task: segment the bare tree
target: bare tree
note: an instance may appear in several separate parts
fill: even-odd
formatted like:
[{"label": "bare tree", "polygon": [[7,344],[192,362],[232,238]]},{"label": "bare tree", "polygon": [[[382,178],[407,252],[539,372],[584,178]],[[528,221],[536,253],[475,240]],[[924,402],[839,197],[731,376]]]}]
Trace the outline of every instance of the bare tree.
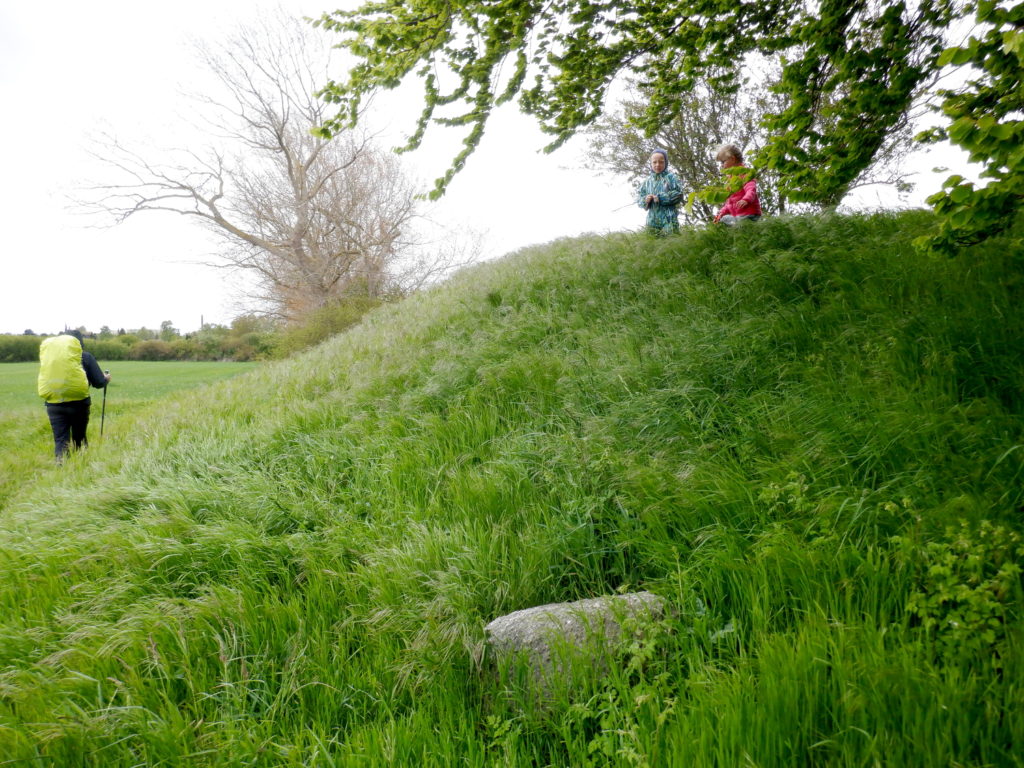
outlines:
[{"label": "bare tree", "polygon": [[[409,284],[408,275],[391,271],[421,245],[410,232],[418,211],[414,185],[403,173],[395,156],[376,147],[368,136],[350,132],[328,142],[310,132],[325,118],[325,105],[314,94],[327,78],[329,52],[316,33],[298,21],[281,16],[273,21],[242,29],[216,50],[197,45],[202,64],[213,74],[219,89],[195,96],[206,146],[177,149],[157,162],[107,136],[100,137],[95,155],[117,174],[115,182],[91,186],[88,207],[119,223],[142,212],[168,211],[195,218],[224,242],[217,265],[243,271],[256,279],[248,298],[258,300],[268,313],[292,320],[317,307],[355,295],[384,298]],[[441,269],[437,262],[423,256],[420,261]]]}]

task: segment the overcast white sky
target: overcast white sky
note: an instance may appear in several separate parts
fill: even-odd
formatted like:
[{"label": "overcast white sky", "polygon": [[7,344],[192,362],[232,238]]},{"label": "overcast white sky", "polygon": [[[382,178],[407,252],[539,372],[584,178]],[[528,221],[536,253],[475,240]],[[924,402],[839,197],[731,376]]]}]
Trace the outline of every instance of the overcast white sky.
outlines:
[{"label": "overcast white sky", "polygon": [[[94,172],[86,151],[89,134],[105,127],[126,141],[143,136],[173,138],[184,102],[178,95],[196,74],[188,38],[199,36],[215,44],[228,30],[278,6],[297,15],[315,16],[342,3],[332,0],[180,0],[170,5],[153,5],[131,0],[104,0],[98,4],[53,0],[45,4],[13,2],[0,5],[0,101],[5,107],[0,126],[0,223],[0,333],[54,333],[66,326],[156,329],[167,319],[183,332],[197,329],[202,321],[228,324],[239,312],[227,274],[196,263],[213,257],[215,242],[194,224],[172,214],[141,215],[114,229],[93,229],[68,209],[68,196]],[[523,246],[581,233],[629,230],[641,226],[644,213],[631,205],[632,189],[623,181],[582,170],[583,142],[571,144],[551,155],[539,154],[546,138],[510,105],[495,117],[480,147],[430,215],[453,229],[471,225],[486,232],[487,256],[497,256]],[[409,156],[412,173],[427,184],[447,167],[453,143],[442,141]],[[911,203],[920,203],[939,183],[930,178]],[[411,122],[393,125],[394,144],[412,128]],[[861,200],[867,207],[891,202],[871,194]],[[916,164],[923,170],[937,163],[927,157]],[[406,114],[415,114],[416,104],[405,104]],[[389,93],[377,101],[387,108]]]}]

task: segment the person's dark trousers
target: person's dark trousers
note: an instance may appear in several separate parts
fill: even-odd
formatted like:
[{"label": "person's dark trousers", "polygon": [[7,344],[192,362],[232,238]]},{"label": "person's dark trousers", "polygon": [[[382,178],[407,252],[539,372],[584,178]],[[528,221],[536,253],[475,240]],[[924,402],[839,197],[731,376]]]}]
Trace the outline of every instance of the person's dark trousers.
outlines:
[{"label": "person's dark trousers", "polygon": [[90,410],[90,398],[84,400],[46,405],[47,413],[50,421],[54,439],[55,455],[58,462],[62,462],[71,442],[76,450],[88,444],[86,436]]}]

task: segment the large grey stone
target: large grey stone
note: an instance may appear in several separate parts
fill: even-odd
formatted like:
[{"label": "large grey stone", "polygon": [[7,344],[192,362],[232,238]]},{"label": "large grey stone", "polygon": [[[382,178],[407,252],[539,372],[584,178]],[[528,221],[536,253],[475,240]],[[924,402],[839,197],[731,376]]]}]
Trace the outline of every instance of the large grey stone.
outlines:
[{"label": "large grey stone", "polygon": [[549,604],[521,610],[495,619],[485,627],[489,644],[498,662],[513,656],[527,659],[536,679],[548,679],[552,674],[560,676],[567,672],[567,666],[575,666],[578,661],[593,662],[593,668],[600,669],[604,651],[612,650],[624,640],[623,622],[627,619],[656,620],[665,614],[664,600],[649,591],[612,596],[607,596],[573,602]]}]

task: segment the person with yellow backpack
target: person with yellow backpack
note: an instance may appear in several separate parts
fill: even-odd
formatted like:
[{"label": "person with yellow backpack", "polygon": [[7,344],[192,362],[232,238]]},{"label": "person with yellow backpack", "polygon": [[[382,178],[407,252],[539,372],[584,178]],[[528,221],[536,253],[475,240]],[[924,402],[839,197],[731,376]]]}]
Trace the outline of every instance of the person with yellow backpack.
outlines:
[{"label": "person with yellow backpack", "polygon": [[102,371],[94,356],[83,349],[81,332],[67,329],[63,334],[45,339],[40,346],[40,368],[37,385],[38,395],[44,399],[54,438],[55,456],[58,464],[63,462],[70,442],[76,450],[87,445],[87,430],[91,402],[89,386],[104,390],[111,378],[110,374]]}]

